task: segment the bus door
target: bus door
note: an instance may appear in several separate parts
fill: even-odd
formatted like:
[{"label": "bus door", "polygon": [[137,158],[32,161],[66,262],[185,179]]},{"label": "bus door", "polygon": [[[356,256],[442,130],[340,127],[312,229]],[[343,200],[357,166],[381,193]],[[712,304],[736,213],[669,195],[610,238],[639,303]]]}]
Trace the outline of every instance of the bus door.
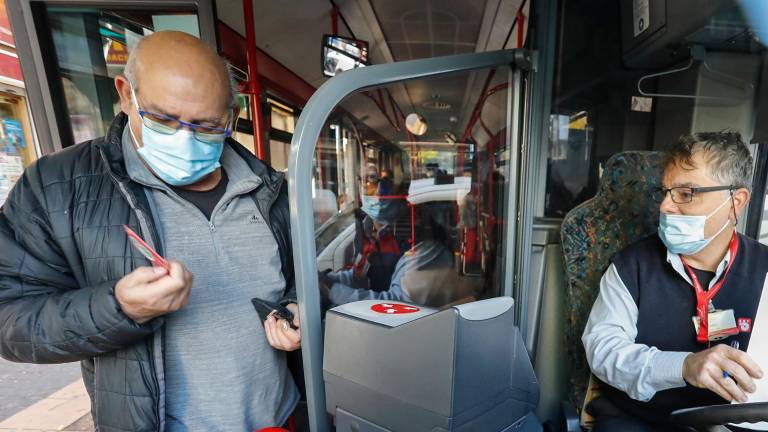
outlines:
[{"label": "bus door", "polygon": [[91,139],[104,135],[110,123],[120,111],[119,99],[112,79],[123,71],[130,52],[141,38],[155,31],[164,30],[184,31],[202,39],[212,46],[216,46],[215,26],[212,0],[168,0],[146,1],[124,0],[86,0],[75,2],[67,0],[7,0],[7,6],[16,41],[33,117],[42,153],[46,154]]},{"label": "bus door", "polygon": [[[521,167],[521,142],[524,138],[525,77],[529,70],[530,54],[522,50],[504,50],[363,67],[343,72],[320,87],[303,109],[293,136],[288,172],[293,247],[302,334],[302,348],[310,423],[313,432],[331,430],[326,412],[333,415],[333,407],[326,407],[326,389],[323,377],[324,352],[335,352],[333,346],[324,346],[323,310],[320,303],[333,305],[359,299],[382,300],[387,313],[387,300],[396,300],[437,311],[458,304],[502,297],[518,297],[518,288],[514,287],[517,243],[517,221]],[[399,239],[404,245],[389,285],[372,290],[364,267],[346,263],[348,279],[333,273],[334,280],[318,274],[318,256],[328,242],[316,242],[318,225],[327,223],[318,199],[333,192],[334,174],[315,160],[328,130],[336,130],[346,137],[340,115],[352,122],[364,149],[355,165],[359,196],[352,201],[358,216],[383,232],[394,224],[407,224],[408,237]],[[435,401],[425,394],[441,392],[424,387],[407,396],[417,401]],[[433,257],[441,257],[442,266],[430,267]],[[397,273],[404,269],[424,270],[420,273]],[[328,146],[323,147],[323,160],[327,159]],[[407,362],[392,368],[407,368]],[[376,160],[384,154],[388,160]]]}]

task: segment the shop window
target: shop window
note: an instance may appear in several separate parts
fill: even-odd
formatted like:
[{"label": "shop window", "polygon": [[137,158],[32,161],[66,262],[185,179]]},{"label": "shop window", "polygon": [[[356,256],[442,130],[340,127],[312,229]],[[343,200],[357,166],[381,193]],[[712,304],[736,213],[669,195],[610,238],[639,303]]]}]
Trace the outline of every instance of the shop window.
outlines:
[{"label": "shop window", "polygon": [[11,190],[22,174],[24,169],[37,160],[38,154],[31,131],[26,102],[23,97],[14,96],[0,91],[0,207],[2,206]]}]

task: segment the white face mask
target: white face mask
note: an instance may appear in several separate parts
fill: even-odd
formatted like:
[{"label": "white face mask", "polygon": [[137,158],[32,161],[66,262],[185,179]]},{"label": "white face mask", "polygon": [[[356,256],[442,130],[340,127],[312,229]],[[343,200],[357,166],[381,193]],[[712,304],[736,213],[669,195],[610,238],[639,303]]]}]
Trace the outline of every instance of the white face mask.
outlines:
[{"label": "white face mask", "polygon": [[693,255],[705,248],[711,241],[725,230],[731,223],[729,218],[721,229],[711,237],[706,238],[704,233],[706,221],[733,198],[729,196],[720,206],[708,215],[701,215],[697,216],[668,214],[660,213],[659,228],[659,235],[662,240],[669,251],[676,254],[685,255]]}]

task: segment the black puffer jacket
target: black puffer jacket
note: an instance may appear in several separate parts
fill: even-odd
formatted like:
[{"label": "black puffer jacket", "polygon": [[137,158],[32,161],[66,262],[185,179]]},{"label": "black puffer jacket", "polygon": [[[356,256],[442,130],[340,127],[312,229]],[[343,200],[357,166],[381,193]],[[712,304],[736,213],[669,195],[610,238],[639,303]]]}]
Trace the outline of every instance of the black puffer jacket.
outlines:
[{"label": "black puffer jacket", "polygon": [[[162,347],[162,317],[139,326],[121,311],[113,292],[116,282],[133,269],[150,264],[131,247],[121,226],[126,223],[163,254],[144,189],[127,176],[120,140],[128,117],[121,113],[113,122],[106,137],[83,143],[42,158],[26,170],[0,211],[0,355],[10,361],[40,363],[81,361],[84,379],[92,401],[92,412],[98,431],[158,431],[164,428],[164,401]],[[283,175],[271,169],[233,140],[230,144],[264,182],[252,195],[275,237],[280,251],[286,286],[286,299],[295,299],[287,192]]]}]

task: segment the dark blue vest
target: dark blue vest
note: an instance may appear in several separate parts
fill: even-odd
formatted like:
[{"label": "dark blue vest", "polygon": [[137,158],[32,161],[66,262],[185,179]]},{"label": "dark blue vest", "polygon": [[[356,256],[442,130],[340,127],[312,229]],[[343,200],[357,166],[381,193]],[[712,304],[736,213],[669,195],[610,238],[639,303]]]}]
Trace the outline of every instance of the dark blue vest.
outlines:
[{"label": "dark blue vest", "polygon": [[[618,253],[612,260],[621,278],[638,307],[639,312],[637,325],[638,331],[636,343],[653,346],[662,351],[697,352],[708,348],[707,344],[698,344],[692,318],[695,314],[696,298],[694,289],[667,261],[667,249],[656,234],[641,240]],[[739,234],[739,247],[737,256],[725,278],[724,285],[712,301],[717,309],[733,309],[737,319],[744,318],[754,321],[768,266],[768,247]],[[649,402],[642,402],[631,399],[623,392],[605,384],[603,394],[624,411],[655,423],[664,423],[672,411],[683,408],[726,403],[723,399],[710,391],[689,386],[658,392]],[[739,341],[741,351],[747,349],[751,333],[744,332],[714,343],[730,343],[735,340]]]}]

